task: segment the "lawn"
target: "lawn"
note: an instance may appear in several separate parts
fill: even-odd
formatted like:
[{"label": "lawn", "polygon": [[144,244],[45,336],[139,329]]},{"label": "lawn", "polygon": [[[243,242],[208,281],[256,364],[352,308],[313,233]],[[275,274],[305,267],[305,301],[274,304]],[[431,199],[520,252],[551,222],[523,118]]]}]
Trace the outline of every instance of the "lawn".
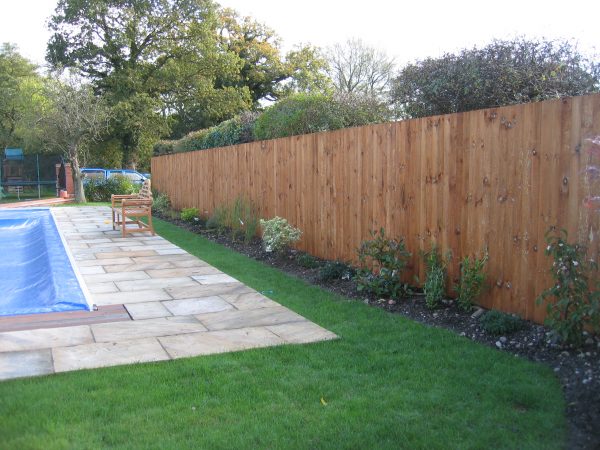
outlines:
[{"label": "lawn", "polygon": [[153,448],[465,448],[563,448],[566,437],[565,406],[560,386],[550,369],[474,343],[445,330],[431,328],[330,293],[157,219],[154,226],[160,235],[340,336],[338,340],[306,345],[291,345],[157,363],[83,371],[0,383],[0,448]]}]

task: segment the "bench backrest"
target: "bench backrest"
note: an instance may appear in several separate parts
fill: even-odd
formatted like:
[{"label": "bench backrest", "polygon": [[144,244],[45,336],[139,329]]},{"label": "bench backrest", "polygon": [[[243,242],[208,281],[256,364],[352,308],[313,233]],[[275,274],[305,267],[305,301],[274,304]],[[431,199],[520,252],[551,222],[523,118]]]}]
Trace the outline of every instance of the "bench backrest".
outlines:
[{"label": "bench backrest", "polygon": [[141,188],[138,194],[138,197],[142,198],[147,199],[147,198],[152,199],[151,183],[150,179],[146,179],[143,183]]}]

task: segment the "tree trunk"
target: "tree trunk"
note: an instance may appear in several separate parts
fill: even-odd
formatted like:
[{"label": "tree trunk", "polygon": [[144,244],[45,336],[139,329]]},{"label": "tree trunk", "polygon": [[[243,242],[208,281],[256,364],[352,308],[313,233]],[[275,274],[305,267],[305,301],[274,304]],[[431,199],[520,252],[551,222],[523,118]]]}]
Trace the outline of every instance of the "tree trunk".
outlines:
[{"label": "tree trunk", "polygon": [[86,201],[85,193],[83,185],[83,181],[77,156],[71,156],[71,164],[74,186],[75,201],[78,203],[85,203]]}]

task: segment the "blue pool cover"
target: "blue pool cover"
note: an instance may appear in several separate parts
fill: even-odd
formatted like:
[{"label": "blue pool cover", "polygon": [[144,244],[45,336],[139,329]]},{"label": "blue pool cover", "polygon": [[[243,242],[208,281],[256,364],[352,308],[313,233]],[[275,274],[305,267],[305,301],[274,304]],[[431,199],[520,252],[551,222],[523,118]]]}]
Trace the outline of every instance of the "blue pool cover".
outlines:
[{"label": "blue pool cover", "polygon": [[0,209],[0,316],[79,310],[89,310],[88,302],[74,270],[50,210],[46,208],[36,209]]}]

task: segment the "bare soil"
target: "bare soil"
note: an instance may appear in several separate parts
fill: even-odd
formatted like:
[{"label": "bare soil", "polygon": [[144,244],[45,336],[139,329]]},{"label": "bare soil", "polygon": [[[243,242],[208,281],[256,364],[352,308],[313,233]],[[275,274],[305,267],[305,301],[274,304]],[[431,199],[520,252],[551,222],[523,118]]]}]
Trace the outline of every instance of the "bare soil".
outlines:
[{"label": "bare soil", "polygon": [[600,449],[600,336],[588,336],[583,347],[576,349],[556,344],[548,327],[526,321],[522,330],[505,336],[491,336],[480,325],[481,310],[468,313],[461,311],[451,299],[445,300],[443,306],[432,311],[427,308],[422,296],[417,292],[410,297],[400,300],[381,299],[359,293],[353,280],[320,281],[319,268],[308,269],[298,264],[297,257],[301,252],[291,251],[286,255],[280,256],[264,251],[260,240],[256,239],[247,244],[233,239],[227,234],[219,234],[212,230],[206,230],[201,222],[195,226],[183,221],[164,218],[177,225],[202,235],[210,240],[328,290],[390,312],[399,314],[424,324],[449,329],[460,335],[503,352],[507,352],[549,366],[560,381],[566,398],[569,429],[568,449]]}]

